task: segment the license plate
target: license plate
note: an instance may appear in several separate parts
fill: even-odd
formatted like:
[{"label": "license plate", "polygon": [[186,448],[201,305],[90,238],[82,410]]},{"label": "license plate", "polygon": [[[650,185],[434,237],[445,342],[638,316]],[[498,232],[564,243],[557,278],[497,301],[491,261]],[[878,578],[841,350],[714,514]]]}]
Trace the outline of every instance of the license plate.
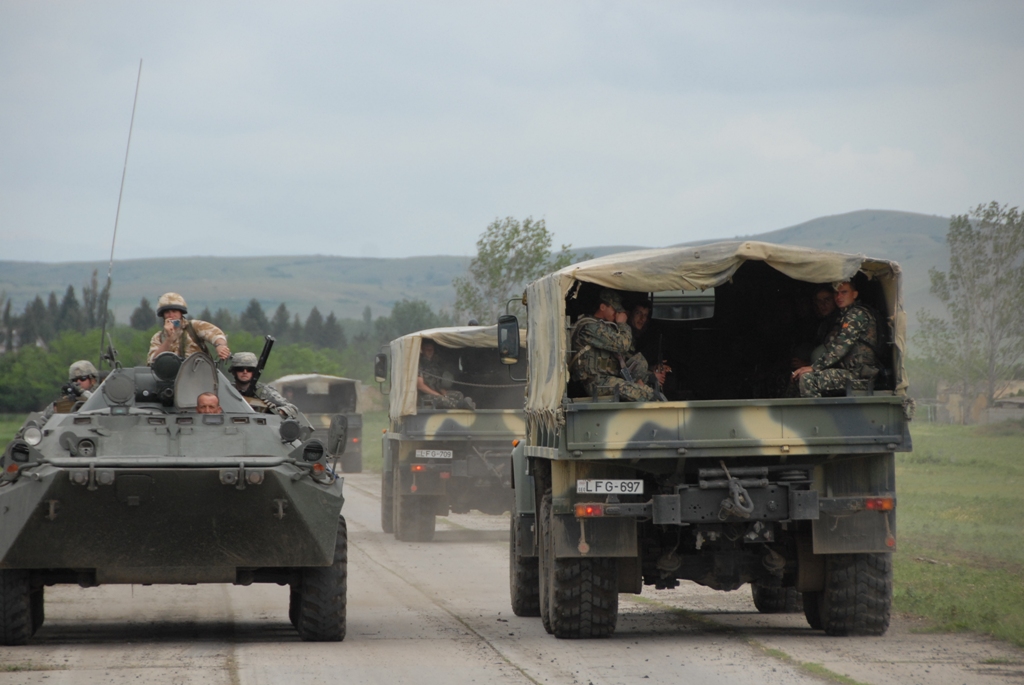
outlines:
[{"label": "license plate", "polygon": [[416,449],[415,454],[416,458],[427,459],[453,459],[453,450],[442,450]]},{"label": "license plate", "polygon": [[577,494],[643,494],[643,480],[604,479],[602,480],[577,480]]}]

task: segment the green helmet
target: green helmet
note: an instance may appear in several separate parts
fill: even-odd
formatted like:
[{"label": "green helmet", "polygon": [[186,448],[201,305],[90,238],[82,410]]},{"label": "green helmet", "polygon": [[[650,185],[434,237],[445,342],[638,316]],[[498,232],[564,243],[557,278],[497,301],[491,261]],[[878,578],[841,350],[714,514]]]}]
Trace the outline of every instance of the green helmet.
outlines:
[{"label": "green helmet", "polygon": [[70,365],[69,370],[69,381],[71,381],[81,377],[91,377],[94,379],[98,379],[98,372],[95,366],[90,362],[86,360],[79,360]]},{"label": "green helmet", "polygon": [[251,352],[236,352],[231,357],[229,371],[233,371],[237,368],[247,368],[255,370],[258,365],[258,360],[256,355]]}]

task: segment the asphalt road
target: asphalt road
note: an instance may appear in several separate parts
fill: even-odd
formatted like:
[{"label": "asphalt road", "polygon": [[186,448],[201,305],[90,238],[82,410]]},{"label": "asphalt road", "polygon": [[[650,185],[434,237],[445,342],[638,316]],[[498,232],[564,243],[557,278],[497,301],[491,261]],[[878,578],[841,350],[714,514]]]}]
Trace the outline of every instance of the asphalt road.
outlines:
[{"label": "asphalt road", "polygon": [[323,683],[450,684],[473,683],[599,684],[624,683],[753,684],[823,682],[804,664],[814,664],[863,684],[889,685],[985,683],[995,685],[1024,682],[1024,651],[975,636],[925,634],[910,620],[897,617],[884,638],[829,638],[808,628],[802,615],[759,615],[750,600],[749,588],[723,594],[687,584],[673,591],[646,590],[640,598],[621,595],[618,630],[610,640],[560,641],[545,633],[540,621],[512,616],[508,603],[507,518],[474,514],[441,519],[434,543],[398,543],[379,528],[379,476],[363,474],[347,477],[345,514],[350,532],[348,636],[343,643],[313,644],[301,642],[287,620],[288,589],[275,586],[106,586],[98,588],[47,588],[47,621],[28,647],[0,648],[0,684],[117,683],[232,684]]}]

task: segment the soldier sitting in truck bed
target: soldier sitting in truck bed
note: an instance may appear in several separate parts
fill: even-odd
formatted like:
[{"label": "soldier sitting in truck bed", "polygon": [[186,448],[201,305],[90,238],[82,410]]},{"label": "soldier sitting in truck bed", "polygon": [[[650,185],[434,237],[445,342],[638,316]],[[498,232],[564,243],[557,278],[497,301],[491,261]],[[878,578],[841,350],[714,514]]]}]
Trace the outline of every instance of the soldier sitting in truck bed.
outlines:
[{"label": "soldier sitting in truck bed", "polygon": [[[653,382],[655,374],[649,371],[646,359],[639,353],[635,353],[626,361],[625,356],[633,347],[632,333],[619,293],[605,289],[600,292],[598,305],[592,317],[582,317],[576,323],[572,331],[572,355],[570,369],[573,380],[579,382],[587,393],[595,395],[602,391],[616,393],[620,399],[631,401],[652,401],[655,397]],[[665,370],[661,370],[657,375],[659,382],[664,383]]]},{"label": "soldier sitting in truck bed", "polygon": [[441,361],[437,355],[434,341],[427,339],[422,339],[421,346],[418,376],[417,380],[418,402],[421,406],[428,406],[438,409],[455,409],[460,408],[475,409],[475,404],[472,398],[466,397],[459,391],[447,389],[443,386],[444,380],[444,370]]}]

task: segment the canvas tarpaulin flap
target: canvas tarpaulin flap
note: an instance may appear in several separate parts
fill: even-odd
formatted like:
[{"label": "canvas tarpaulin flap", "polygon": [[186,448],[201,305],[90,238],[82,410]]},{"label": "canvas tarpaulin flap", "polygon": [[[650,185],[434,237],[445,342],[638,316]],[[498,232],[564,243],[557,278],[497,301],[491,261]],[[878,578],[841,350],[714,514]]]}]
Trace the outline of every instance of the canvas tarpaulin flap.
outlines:
[{"label": "canvas tarpaulin flap", "polygon": [[707,245],[644,250],[611,255],[569,266],[535,281],[527,287],[530,369],[526,410],[529,421],[539,421],[550,429],[561,423],[560,408],[568,374],[565,299],[576,280],[619,290],[638,292],[654,292],[674,290],[704,290],[726,283],[746,261],[761,261],[793,279],[813,283],[832,283],[852,278],[859,271],[880,283],[884,292],[897,353],[897,393],[904,394],[908,383],[902,369],[906,324],[902,301],[899,266],[894,262],[855,255],[752,241],[734,241]]},{"label": "canvas tarpaulin flap", "polygon": [[[421,344],[423,339],[431,339],[437,344],[451,349],[466,348],[489,349],[497,350],[497,325],[490,326],[476,326],[448,327],[422,330],[393,340],[390,345],[391,355],[391,392],[389,398],[389,414],[392,418],[417,414],[417,382]],[[525,335],[521,335],[521,344],[525,344]]]}]

